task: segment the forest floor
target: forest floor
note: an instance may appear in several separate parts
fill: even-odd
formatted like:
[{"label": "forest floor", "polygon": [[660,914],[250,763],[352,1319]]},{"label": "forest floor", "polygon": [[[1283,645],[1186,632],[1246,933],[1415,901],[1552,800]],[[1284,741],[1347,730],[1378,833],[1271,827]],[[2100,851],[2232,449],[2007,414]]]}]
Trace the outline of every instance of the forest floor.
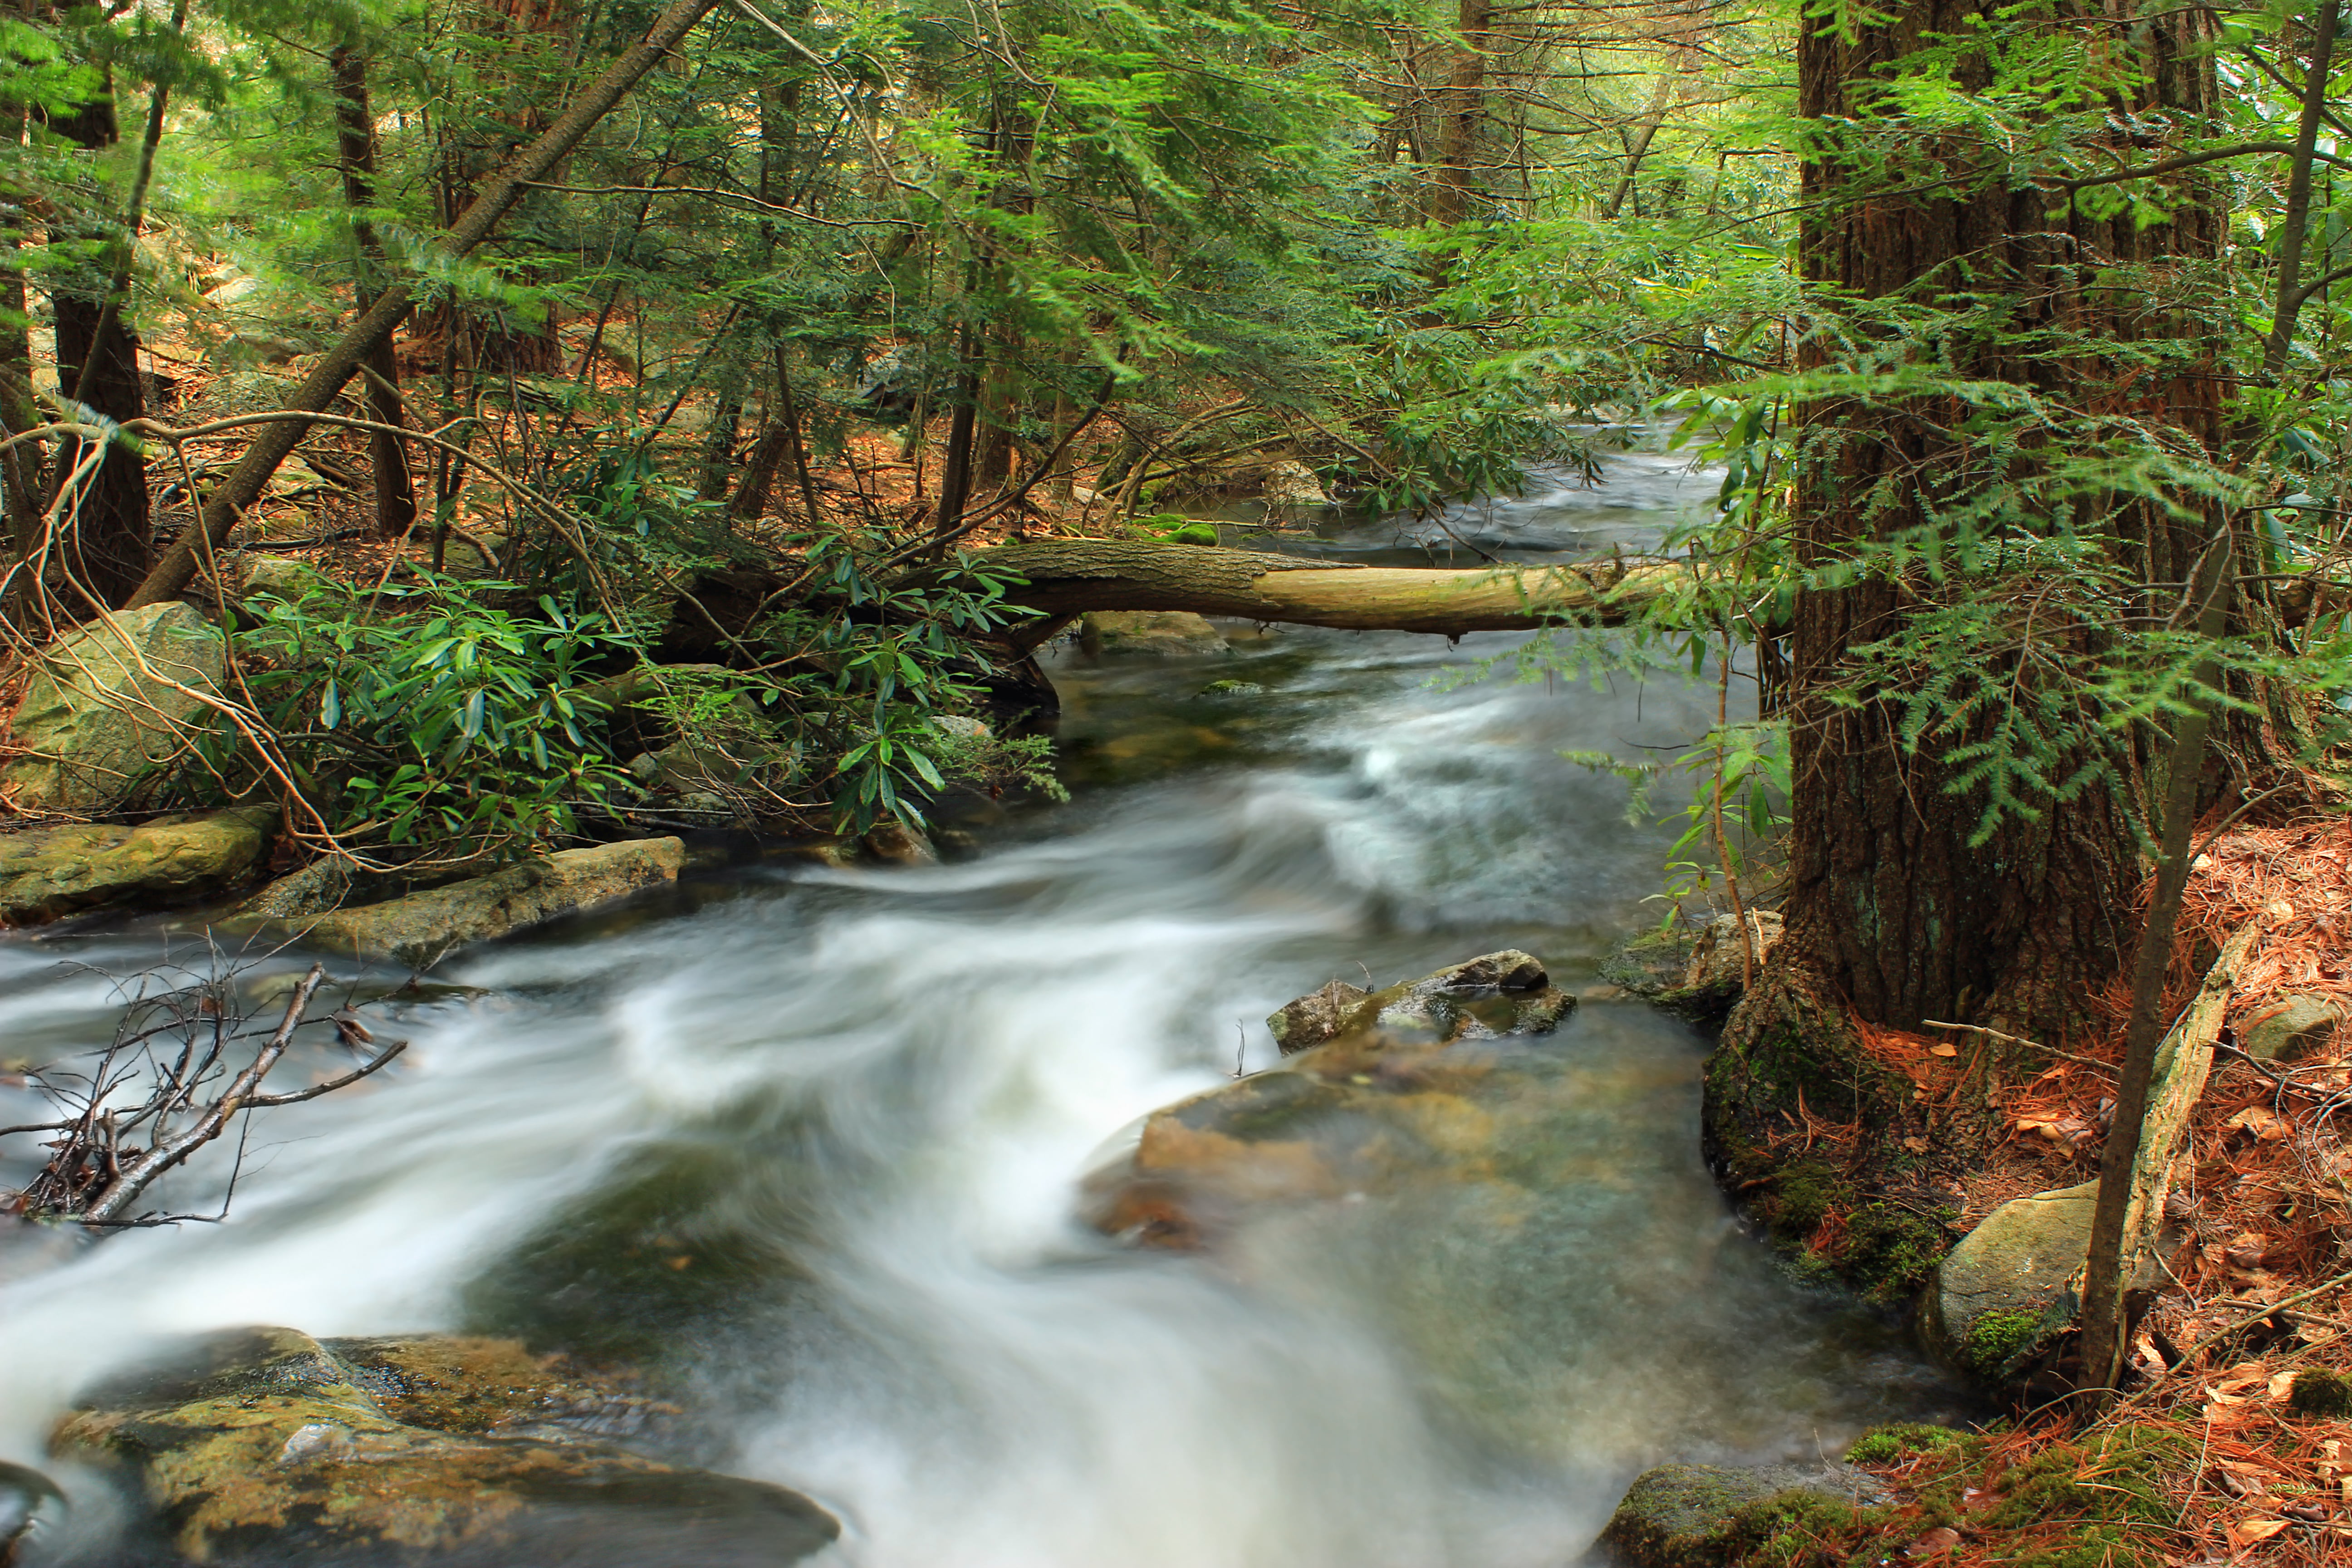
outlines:
[{"label": "forest floor", "polygon": [[[2194,1234],[2167,1263],[2175,1281],[2134,1336],[2126,1398],[2095,1423],[2048,1409],[2026,1413],[1969,1446],[1883,1444],[1869,1467],[1897,1486],[1905,1503],[1862,1531],[1820,1526],[1818,1544],[1835,1561],[1925,1559],[2069,1568],[2245,1562],[2352,1563],[2352,1419],[2296,1409],[2329,1375],[2352,1379],[2352,1026],[2338,1026],[2332,1044],[2289,1063],[2261,1063],[2224,1047],[2191,1122]],[[2335,816],[2223,832],[2199,858],[2189,885],[2167,1004],[2172,1016],[2193,996],[2214,953],[2250,921],[2263,931],[2240,970],[2222,1045],[2242,1039],[2247,1022],[2290,996],[2324,998],[2352,1018],[2352,822]],[[2095,1178],[2101,1120],[2116,1077],[2129,1005],[2127,976],[2098,1000],[2109,1027],[2031,1079],[1993,1091],[2002,1133],[1990,1158],[1963,1181],[1961,1225],[1970,1226],[2008,1199]],[[1944,1038],[1866,1028],[1867,1048],[1936,1099],[1958,1091],[1983,1041],[1956,1030]],[[2308,1377],[2305,1399],[2293,1404],[2296,1378]]]}]

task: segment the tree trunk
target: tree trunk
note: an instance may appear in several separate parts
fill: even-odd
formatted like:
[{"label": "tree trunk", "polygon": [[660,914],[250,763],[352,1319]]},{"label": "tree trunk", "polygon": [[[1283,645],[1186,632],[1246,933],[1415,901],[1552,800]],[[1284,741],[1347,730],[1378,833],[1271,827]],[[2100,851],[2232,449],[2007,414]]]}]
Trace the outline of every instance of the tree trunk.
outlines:
[{"label": "tree trunk", "polygon": [[[58,559],[66,578],[92,604],[73,605],[74,611],[118,605],[135,590],[150,566],[150,512],[144,456],[117,443],[64,510]],[[140,343],[126,301],[113,300],[110,274],[93,277],[85,267],[56,275],[51,284],[60,386],[89,407],[118,423],[143,417],[146,410],[138,362]],[[48,129],[95,154],[119,139],[110,73],[101,79],[99,95],[48,121]],[[88,207],[52,219],[52,242],[86,241],[104,256],[115,255],[117,237],[114,215],[102,209],[100,191],[92,186]],[[53,503],[88,452],[88,444],[69,438],[61,443],[46,496]]]},{"label": "tree trunk", "polygon": [[[1937,741],[1907,745],[1898,708],[1885,701],[1843,706],[1823,695],[1848,675],[1855,648],[1899,634],[1934,585],[1916,574],[1801,592],[1795,604],[1790,718],[1795,784],[1787,938],[1775,955],[1872,1022],[1915,1028],[1923,1019],[1999,1018],[2040,1039],[2070,1034],[2084,999],[2115,973],[2130,934],[2121,921],[2138,880],[2136,837],[2125,803],[2096,784],[2067,801],[2044,801],[2036,822],[2011,813],[1989,844],[1972,844],[1985,801],[1976,790],[1955,795]],[[2006,300],[1994,328],[1955,338],[1958,374],[2024,384],[2068,404],[2121,407],[2218,451],[2219,375],[2133,379],[2091,355],[2025,357],[2014,345],[2026,331],[2127,339],[2179,331],[2137,291],[2100,269],[2190,262],[2218,254],[2219,216],[2194,183],[2171,190],[2169,219],[2141,229],[2130,210],[2107,218],[2051,212],[2049,196],[1963,167],[1961,152],[1909,144],[1913,156],[1935,156],[1958,180],[1923,190],[1915,170],[1895,182],[1868,155],[1841,155],[1836,137],[1866,137],[1901,111],[1882,96],[1892,65],[1997,18],[1995,7],[1970,0],[1916,0],[1893,16],[1842,31],[1843,14],[1807,14],[1798,45],[1802,107],[1831,145],[1804,168],[1803,267],[1810,282],[1866,300],[1943,304],[1952,293]],[[1934,531],[1933,498],[2000,478],[1943,400],[1821,400],[1801,407],[1795,528],[1801,562],[1818,569],[1906,531]],[[2192,134],[2214,104],[2209,14],[2189,9],[2118,21],[2084,11],[2053,26],[2112,32],[2113,50],[2147,72],[2133,110]],[[2148,609],[2168,611],[2201,533],[2140,506],[2110,543],[2148,585]],[[1990,71],[1965,60],[1958,68],[1963,90],[1982,87]],[[1807,337],[1801,368],[1824,364],[1823,333]]]},{"label": "tree trunk", "polygon": [[[366,213],[373,205],[376,143],[367,89],[366,58],[354,45],[339,46],[330,58],[335,89],[341,180],[360,258],[360,277],[355,294],[359,311],[365,314],[383,283],[383,250]],[[401,538],[415,524],[416,514],[415,489],[404,441],[388,430],[369,433],[378,534],[386,539]],[[396,427],[405,425],[394,339],[388,335],[363,360],[364,402],[368,419]]]},{"label": "tree trunk", "polygon": [[1487,112],[1485,89],[1493,0],[1458,0],[1456,56],[1448,83],[1438,95],[1440,161],[1429,208],[1431,222],[1444,226],[1460,223],[1468,214],[1473,195],[1480,186],[1478,162],[1481,136]]}]

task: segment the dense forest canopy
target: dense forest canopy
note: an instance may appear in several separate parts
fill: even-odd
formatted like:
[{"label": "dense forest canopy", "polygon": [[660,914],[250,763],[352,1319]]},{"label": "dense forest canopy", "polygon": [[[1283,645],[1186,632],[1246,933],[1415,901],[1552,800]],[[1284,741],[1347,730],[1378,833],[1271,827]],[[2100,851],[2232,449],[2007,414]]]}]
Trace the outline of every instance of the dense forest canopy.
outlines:
[{"label": "dense forest canopy", "polygon": [[[1040,534],[1185,540],[1185,507],[1287,462],[1351,505],[1402,510],[1515,488],[1531,462],[1575,462],[1624,422],[1665,420],[1729,467],[1719,510],[1668,547],[1686,570],[1618,596],[1604,639],[1566,619],[1526,660],[1703,668],[1749,647],[1763,709],[1691,753],[1730,784],[1695,875],[1720,883],[1785,826],[1794,927],[1822,975],[1891,1022],[1971,1009],[2063,1027],[2067,972],[2118,962],[2111,910],[2157,839],[2164,736],[2205,694],[2221,742],[2202,805],[2287,788],[2336,741],[2342,641],[2343,272],[2332,7],[2110,14],[2065,5],[1864,7],[1574,3],[1312,8],[1165,0],[1103,6],[463,4],[18,8],[6,18],[6,295],[0,298],[13,638],[22,648],[110,606],[231,601],[249,672],[184,792],[281,795],[306,843],[367,858],[509,852],[624,810],[621,759],[653,725],[718,747],[762,811],[814,825],[912,814],[949,772],[1003,782],[1037,774],[1037,742],[951,742],[929,721],[1006,685],[1055,623],[991,544]],[[2227,611],[2200,634],[2199,563],[2212,558]]]}]

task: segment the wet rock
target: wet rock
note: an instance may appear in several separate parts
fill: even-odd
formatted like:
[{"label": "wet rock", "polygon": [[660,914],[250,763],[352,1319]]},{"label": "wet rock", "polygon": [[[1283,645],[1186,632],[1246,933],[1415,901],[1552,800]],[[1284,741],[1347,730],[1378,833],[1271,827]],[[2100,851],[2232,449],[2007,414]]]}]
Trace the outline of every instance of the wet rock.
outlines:
[{"label": "wet rock", "polygon": [[1291,1002],[1266,1018],[1267,1026],[1282,1054],[1288,1057],[1334,1037],[1370,992],[1334,978],[1320,989]]},{"label": "wet rock", "polygon": [[[1370,995],[1336,982],[1269,1019],[1286,1050],[1282,1065],[1162,1109],[1145,1120],[1132,1152],[1092,1173],[1084,1186],[1087,1215],[1101,1230],[1147,1245],[1183,1248],[1204,1245],[1256,1205],[1391,1190],[1414,1181],[1484,1179],[1490,1174],[1499,1120],[1551,1116],[1541,1083],[1493,1107],[1480,1098],[1496,1073],[1513,1071],[1506,1037],[1539,1034],[1553,1028],[1575,1003],[1549,985],[1538,960],[1510,950],[1476,959]],[[1288,1042],[1326,1026],[1351,992],[1356,996],[1332,1036],[1300,1047]]]},{"label": "wet rock", "polygon": [[938,860],[937,851],[921,831],[896,819],[886,819],[877,823],[864,835],[861,841],[869,855],[887,864],[906,866],[932,864]]},{"label": "wet rock", "polygon": [[479,877],[375,904],[338,910],[309,921],[272,922],[318,946],[424,968],[460,945],[503,936],[556,918],[604,905],[676,880],[687,858],[683,843],[674,837],[565,850]]},{"label": "wet rock", "polygon": [[1341,1032],[1370,1029],[1433,1037],[1439,1040],[1545,1033],[1554,1028],[1576,1006],[1575,998],[1551,985],[1540,962],[1518,950],[1504,950],[1443,969],[1430,975],[1373,993],[1341,1026]]},{"label": "wet rock", "polygon": [[930,726],[943,734],[965,742],[984,741],[992,737],[993,731],[986,722],[976,718],[962,715],[942,714],[930,719]]},{"label": "wet rock", "polygon": [[1939,1265],[1922,1315],[1922,1333],[1933,1352],[1950,1363],[1990,1384],[2006,1383],[2032,1351],[2073,1319],[2077,1305],[2073,1281],[2084,1265],[2097,1187],[2096,1181],[2011,1200],[1997,1208],[1956,1246]]},{"label": "wet rock", "polygon": [[27,1468],[0,1460],[0,1568],[15,1563],[19,1551],[42,1525],[45,1516],[55,1517],[66,1505],[65,1496],[45,1475]]},{"label": "wet rock", "polygon": [[268,847],[280,815],[275,806],[245,806],[218,811],[165,816],[137,826],[95,824],[23,829],[0,836],[0,926],[30,924],[109,905],[158,906],[207,896],[233,886],[255,869]]},{"label": "wet rock", "polygon": [[447,1338],[320,1342],[291,1330],[267,1327],[211,1337],[177,1364],[117,1380],[87,1394],[52,1440],[60,1457],[121,1466],[134,1476],[157,1527],[185,1559],[226,1564],[305,1562],[419,1567],[527,1561],[615,1568],[685,1562],[719,1568],[796,1562],[836,1538],[838,1522],[807,1498],[776,1486],[663,1463],[622,1447],[613,1439],[643,1433],[661,1407],[615,1384],[505,1342]]},{"label": "wet rock", "polygon": [[326,856],[267,884],[233,911],[232,919],[295,920],[320,915],[351,905],[363,905],[394,899],[421,887],[463,879],[463,870],[411,873],[403,871],[373,872],[354,869],[351,861]]},{"label": "wet rock", "polygon": [[[1727,913],[1719,915],[1702,928],[1694,941],[1682,982],[1682,989],[1700,997],[1735,999],[1745,987],[1748,959],[1743,953],[1739,917]],[[1778,911],[1753,910],[1745,912],[1753,963],[1759,966],[1783,934],[1783,919]]]},{"label": "wet rock", "polygon": [[1216,654],[1229,651],[1225,638],[1202,616],[1187,612],[1088,612],[1081,618],[1081,647],[1091,657],[1111,654],[1174,657]]},{"label": "wet rock", "polygon": [[1675,1464],[1654,1468],[1636,1479],[1601,1534],[1601,1541],[1635,1568],[1709,1568],[1736,1560],[1781,1530],[1823,1510],[1850,1517],[1852,1510],[1883,1506],[1894,1500],[1883,1482],[1848,1465],[1727,1467]]},{"label": "wet rock", "polygon": [[2325,997],[2295,995],[2263,1005],[2243,1020],[2241,1026],[2244,1051],[2256,1059],[2291,1063],[2325,1051],[2334,1041],[2343,1015],[2336,1005]]},{"label": "wet rock", "polygon": [[1266,689],[1261,684],[1235,679],[1220,679],[1210,683],[1202,689],[1200,695],[1214,697],[1236,697],[1263,695]]},{"label": "wet rock", "polygon": [[0,767],[0,788],[26,810],[82,815],[110,814],[165,784],[193,734],[209,727],[215,717],[203,695],[216,692],[226,674],[226,643],[219,631],[193,606],[175,601],[115,614],[69,634],[36,657],[36,670],[10,728],[12,740],[31,753]]}]

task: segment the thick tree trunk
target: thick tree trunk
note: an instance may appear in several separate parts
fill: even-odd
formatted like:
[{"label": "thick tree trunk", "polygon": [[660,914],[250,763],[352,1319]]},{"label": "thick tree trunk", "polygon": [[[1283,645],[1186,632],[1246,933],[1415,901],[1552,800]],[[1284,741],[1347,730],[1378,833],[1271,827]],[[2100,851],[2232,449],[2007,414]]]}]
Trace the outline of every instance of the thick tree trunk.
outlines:
[{"label": "thick tree trunk", "polygon": [[[2012,814],[1989,844],[1972,844],[1985,803],[1977,790],[1954,795],[1936,742],[1909,746],[1892,703],[1834,704],[1824,695],[1849,674],[1854,649],[1900,633],[1934,586],[1916,575],[1801,593],[1795,607],[1790,707],[1794,811],[1787,935],[1779,955],[1873,1022],[1916,1027],[1924,1018],[1996,1018],[2043,1038],[2070,1032],[2083,998],[2115,972],[2130,936],[2121,919],[2138,879],[2137,841],[2125,804],[2102,786],[2042,805],[2038,821]],[[1999,305],[2006,319],[1955,340],[1956,373],[2022,384],[2074,404],[2125,409],[2216,451],[2220,438],[2218,376],[2134,377],[2116,365],[2016,348],[2033,333],[2132,340],[2179,330],[2112,270],[2212,258],[2221,235],[2216,212],[2193,184],[2172,191],[2169,221],[2138,228],[2135,214],[2052,216],[2046,194],[1971,175],[1958,153],[1912,145],[1960,178],[1925,191],[1915,169],[1895,180],[1868,156],[1827,152],[1805,167],[1804,271],[1811,281],[1864,300]],[[1970,483],[1997,483],[2000,458],[1972,446],[1948,400],[1820,401],[1802,407],[1795,523],[1801,560],[1818,568],[1911,531],[1936,531],[1933,504]],[[1832,136],[1866,134],[1890,109],[1878,96],[1902,57],[1965,35],[1996,8],[1972,0],[1916,0],[1891,19],[1842,31],[1849,18],[1822,12],[1802,20],[1799,56],[1803,112]],[[2187,131],[2209,116],[2215,98],[2207,14],[2189,9],[2124,21],[2081,14],[2065,27],[2112,31],[2116,54],[2135,56],[2147,75],[2137,111]],[[2126,513],[2112,549],[2147,583],[2150,610],[2169,609],[2201,531],[2142,507]],[[1805,369],[1825,363],[1820,333],[1807,339]],[[1964,90],[1987,73],[1963,63]],[[2062,625],[2052,637],[2095,635]]]},{"label": "thick tree trunk", "polygon": [[979,553],[981,563],[1018,573],[1025,581],[1008,589],[1007,599],[1052,616],[1093,610],[1174,611],[1348,629],[1418,631],[1456,637],[1476,631],[1530,629],[1569,618],[1617,623],[1683,576],[1681,566],[1619,567],[1608,561],[1583,567],[1510,567],[1446,570],[1332,565],[1279,554],[1160,542],[1072,539],[1005,545]]},{"label": "thick tree trunk", "polygon": [[1455,58],[1445,88],[1436,96],[1439,122],[1439,164],[1429,206],[1431,222],[1443,226],[1459,223],[1468,215],[1473,196],[1480,190],[1479,151],[1487,113],[1486,89],[1493,0],[1457,0]]},{"label": "thick tree trunk", "polygon": [[[366,213],[373,205],[376,151],[373,117],[369,106],[365,56],[356,47],[338,46],[330,59],[335,88],[339,148],[345,200],[353,213],[353,232],[362,270],[356,294],[358,308],[364,314],[383,282],[383,253]],[[378,531],[386,540],[404,536],[415,522],[416,502],[404,440],[388,430],[369,433]],[[394,340],[387,334],[364,359],[364,401],[369,419],[396,427],[405,425]]]}]

